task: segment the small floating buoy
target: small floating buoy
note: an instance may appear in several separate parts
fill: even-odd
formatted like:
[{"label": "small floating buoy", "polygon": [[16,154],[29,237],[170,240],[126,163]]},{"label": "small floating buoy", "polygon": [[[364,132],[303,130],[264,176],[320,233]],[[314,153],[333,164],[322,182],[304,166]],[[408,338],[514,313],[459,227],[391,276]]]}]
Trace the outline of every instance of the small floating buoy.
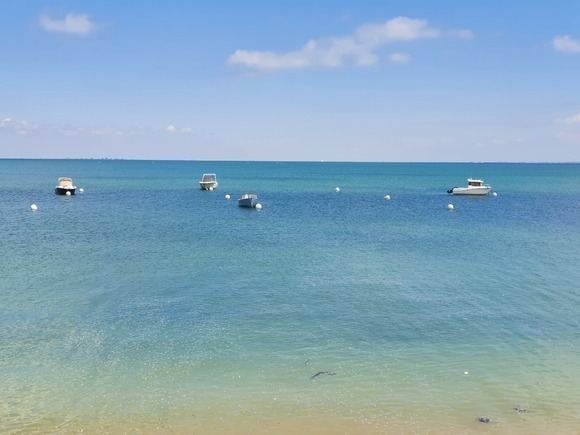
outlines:
[{"label": "small floating buoy", "polygon": [[66,194],[66,196],[71,196],[71,192],[69,191],[67,191]]},{"label": "small floating buoy", "polygon": [[448,210],[453,211],[454,209],[454,205],[452,204],[448,204],[447,207]]},{"label": "small floating buoy", "polygon": [[385,195],[384,198],[384,200],[390,200],[391,199],[390,195]]},{"label": "small floating buoy", "polygon": [[37,211],[38,208],[37,207],[35,204],[32,204],[30,207],[32,211]]},{"label": "small floating buoy", "polygon": [[225,197],[225,199],[229,200],[231,198],[229,194],[226,194]]},{"label": "small floating buoy", "polygon": [[262,209],[262,205],[259,203],[255,205],[255,207],[257,210],[261,210]]},{"label": "small floating buoy", "polygon": [[83,187],[82,189],[81,187],[79,190],[80,193],[83,193],[84,191]]},{"label": "small floating buoy", "polygon": [[466,371],[465,370],[464,375],[468,375],[469,373],[470,372]]},{"label": "small floating buoy", "polygon": [[497,192],[493,192],[492,194],[494,197],[497,196]]},{"label": "small floating buoy", "polygon": [[340,192],[340,188],[338,187],[336,187],[335,190],[336,192]]},{"label": "small floating buoy", "polygon": [[208,187],[210,188],[207,190],[212,191],[215,189],[213,187]]}]

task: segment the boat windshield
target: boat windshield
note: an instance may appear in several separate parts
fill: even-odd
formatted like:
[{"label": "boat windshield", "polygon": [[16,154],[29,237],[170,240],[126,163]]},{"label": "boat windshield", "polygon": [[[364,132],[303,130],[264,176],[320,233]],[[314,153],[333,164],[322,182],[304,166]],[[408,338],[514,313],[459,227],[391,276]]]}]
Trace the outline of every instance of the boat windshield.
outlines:
[{"label": "boat windshield", "polygon": [[468,184],[471,186],[478,186],[476,187],[482,186],[483,182],[480,180],[469,180]]},{"label": "boat windshield", "polygon": [[215,181],[216,177],[215,174],[204,174],[202,178],[203,183],[204,182],[208,182]]}]

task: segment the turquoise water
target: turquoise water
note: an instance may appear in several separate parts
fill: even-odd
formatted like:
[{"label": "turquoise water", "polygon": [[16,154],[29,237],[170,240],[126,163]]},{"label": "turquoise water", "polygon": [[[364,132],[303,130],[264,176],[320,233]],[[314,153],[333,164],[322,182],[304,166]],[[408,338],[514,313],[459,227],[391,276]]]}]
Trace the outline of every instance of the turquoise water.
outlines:
[{"label": "turquoise water", "polygon": [[[580,425],[580,164],[461,164],[190,162],[90,160],[0,160],[0,431],[9,433],[137,430],[154,431],[173,426],[211,428],[214,423],[303,419],[307,422],[313,415],[359,422],[380,432],[391,424],[402,424],[401,434],[425,427],[444,432],[491,430],[528,433],[574,433]],[[499,195],[480,198],[447,196],[447,188],[464,185],[468,177],[483,178]],[[71,198],[52,193],[60,176],[69,176],[85,191]],[[258,193],[262,211],[237,208],[236,199],[244,192]],[[220,187],[214,192],[199,191],[198,182],[203,172],[217,172]],[[481,415],[493,420],[489,426],[475,421]],[[312,378],[319,371],[335,372]],[[452,201],[455,212],[445,208]]]}]

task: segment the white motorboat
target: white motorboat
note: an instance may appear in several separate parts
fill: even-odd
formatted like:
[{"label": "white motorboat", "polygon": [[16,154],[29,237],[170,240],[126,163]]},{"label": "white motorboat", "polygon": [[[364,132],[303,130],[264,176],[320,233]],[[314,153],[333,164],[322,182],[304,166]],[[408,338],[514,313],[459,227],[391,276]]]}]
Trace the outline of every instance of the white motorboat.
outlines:
[{"label": "white motorboat", "polygon": [[211,173],[209,174],[203,174],[201,181],[199,182],[201,190],[212,190],[217,189],[218,185],[216,174]]},{"label": "white motorboat", "polygon": [[491,186],[483,184],[483,180],[468,178],[468,187],[455,187],[447,191],[447,193],[455,195],[476,195],[483,196],[488,194],[491,190]]},{"label": "white motorboat", "polygon": [[62,177],[58,179],[58,184],[55,188],[55,193],[59,195],[74,195],[76,190],[76,186],[73,185],[73,182],[71,178],[66,177]]}]

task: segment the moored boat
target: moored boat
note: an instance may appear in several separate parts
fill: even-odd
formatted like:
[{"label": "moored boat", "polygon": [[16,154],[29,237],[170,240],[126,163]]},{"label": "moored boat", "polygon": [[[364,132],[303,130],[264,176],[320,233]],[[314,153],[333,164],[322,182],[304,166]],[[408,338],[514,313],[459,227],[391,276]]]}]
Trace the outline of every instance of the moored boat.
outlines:
[{"label": "moored boat", "polygon": [[483,184],[483,180],[468,178],[468,187],[455,187],[447,191],[447,193],[455,195],[477,195],[481,196],[486,195],[490,192],[491,186]]},{"label": "moored boat", "polygon": [[246,207],[253,208],[258,204],[258,196],[255,194],[243,194],[241,198],[239,199],[238,200],[238,206],[242,207]]},{"label": "moored boat", "polygon": [[210,190],[217,189],[218,185],[217,178],[216,174],[212,173],[209,174],[203,174],[201,181],[199,182],[201,191],[202,190]]},{"label": "moored boat", "polygon": [[66,177],[62,177],[58,179],[58,184],[55,188],[55,193],[59,195],[74,195],[76,190],[76,186],[73,185],[73,182],[71,178]]}]

